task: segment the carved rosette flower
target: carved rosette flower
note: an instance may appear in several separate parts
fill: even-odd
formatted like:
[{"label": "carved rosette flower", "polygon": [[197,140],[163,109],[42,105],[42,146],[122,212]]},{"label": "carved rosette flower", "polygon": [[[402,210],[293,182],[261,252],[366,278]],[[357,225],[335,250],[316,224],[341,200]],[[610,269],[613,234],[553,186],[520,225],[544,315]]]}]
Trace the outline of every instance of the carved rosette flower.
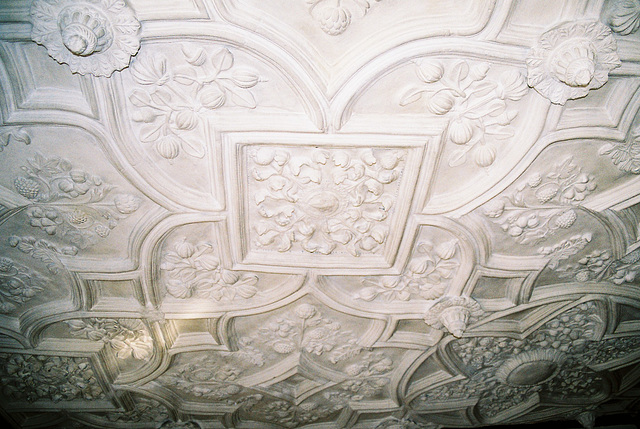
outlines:
[{"label": "carved rosette flower", "polygon": [[30,13],[33,26],[31,36],[33,41],[47,48],[49,55],[60,63],[68,64],[72,72],[82,74],[92,74],[98,76],[110,76],[114,71],[126,68],[129,64],[131,57],[138,52],[140,45],[138,33],[140,25],[133,12],[122,0],[88,0],[84,1],[66,0],[36,0],[32,5]]},{"label": "carved rosette flower", "polygon": [[640,1],[636,0],[617,0],[614,4],[608,19],[608,23],[613,31],[622,35],[628,35],[636,32],[640,26]]},{"label": "carved rosette flower", "polygon": [[456,297],[450,296],[445,296],[436,302],[427,312],[424,317],[425,323],[437,329],[445,329],[457,338],[461,337],[469,324],[478,320],[484,313],[479,304],[471,298],[463,296]]},{"label": "carved rosette flower", "polygon": [[621,62],[617,53],[617,46],[610,29],[602,23],[595,21],[580,21],[562,24],[548,31],[541,36],[536,46],[532,48],[527,59],[528,75],[528,84],[554,104],[565,104],[567,100],[579,98],[586,96],[590,90],[600,88],[608,81],[608,75],[611,70],[620,66]]}]

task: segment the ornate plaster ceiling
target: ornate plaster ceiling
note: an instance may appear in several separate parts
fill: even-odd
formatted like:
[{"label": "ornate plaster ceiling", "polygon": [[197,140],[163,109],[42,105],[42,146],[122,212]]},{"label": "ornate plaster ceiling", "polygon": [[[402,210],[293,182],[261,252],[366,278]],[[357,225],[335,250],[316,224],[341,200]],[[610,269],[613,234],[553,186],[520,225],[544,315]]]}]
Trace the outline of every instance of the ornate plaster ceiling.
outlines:
[{"label": "ornate plaster ceiling", "polygon": [[2,411],[19,428],[440,428],[576,419],[589,428],[596,416],[638,410],[640,367],[640,177],[640,1],[620,1],[234,0],[3,0],[0,6],[0,370]]}]

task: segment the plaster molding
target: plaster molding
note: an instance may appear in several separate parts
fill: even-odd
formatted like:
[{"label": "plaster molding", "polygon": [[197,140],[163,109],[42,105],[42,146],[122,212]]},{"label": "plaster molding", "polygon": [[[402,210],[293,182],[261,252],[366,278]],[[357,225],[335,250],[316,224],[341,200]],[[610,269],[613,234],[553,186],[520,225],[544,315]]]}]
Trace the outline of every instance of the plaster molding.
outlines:
[{"label": "plaster molding", "polygon": [[23,427],[212,429],[217,427],[399,429],[509,425],[588,417],[632,408],[640,375],[640,196],[638,138],[640,95],[637,0],[439,1],[437,7],[421,0],[357,0],[35,0],[31,5],[9,0],[0,4],[0,363],[2,411]]},{"label": "plaster molding", "polygon": [[37,0],[32,4],[30,12],[32,24],[31,38],[37,43],[46,47],[50,56],[60,63],[67,63],[72,72],[82,74],[90,74],[109,77],[115,70],[121,70],[129,65],[130,58],[137,53],[139,46],[138,32],[140,25],[133,13],[123,0],[116,1],[100,0],[81,2],[74,2],[66,0]]}]

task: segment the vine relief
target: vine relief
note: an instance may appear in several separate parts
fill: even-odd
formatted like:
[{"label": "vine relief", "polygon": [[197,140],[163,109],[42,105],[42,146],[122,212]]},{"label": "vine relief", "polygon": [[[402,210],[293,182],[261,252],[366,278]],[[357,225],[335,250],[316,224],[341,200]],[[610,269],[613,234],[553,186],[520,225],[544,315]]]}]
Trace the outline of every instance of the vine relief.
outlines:
[{"label": "vine relief", "polygon": [[224,269],[212,243],[202,242],[193,245],[185,237],[170,250],[163,255],[160,269],[166,273],[168,277],[165,285],[168,293],[178,299],[197,298],[213,299],[217,301],[232,301],[236,299],[248,299],[254,296],[258,291],[256,286],[259,280],[258,276]]},{"label": "vine relief", "polygon": [[223,47],[212,53],[196,45],[182,45],[181,49],[184,62],[174,67],[169,67],[166,57],[160,54],[143,56],[136,59],[131,68],[131,75],[140,88],[134,89],[129,96],[129,100],[136,108],[132,114],[132,119],[142,124],[140,131],[140,140],[145,143],[153,143],[158,154],[166,159],[171,160],[179,156],[182,152],[192,157],[201,158],[205,157],[207,144],[212,139],[212,133],[207,124],[207,119],[211,113],[226,106],[237,106],[249,109],[256,108],[256,99],[250,90],[263,80],[255,71],[235,64],[235,57],[229,49]]},{"label": "vine relief", "polygon": [[546,173],[534,173],[526,180],[517,185],[516,190],[511,195],[498,197],[484,206],[483,211],[484,215],[499,226],[511,237],[520,244],[535,244],[545,240],[560,230],[569,229],[575,222],[577,218],[577,213],[574,207],[579,205],[590,193],[596,189],[595,177],[591,174],[583,173],[581,168],[573,162],[574,158],[570,157],[555,165],[553,169]]},{"label": "vine relief", "polygon": [[279,317],[270,320],[253,335],[244,340],[252,343],[265,345],[274,352],[284,355],[303,352],[319,356],[327,355],[330,362],[334,364],[357,355],[362,351],[362,347],[358,345],[356,336],[350,331],[343,330],[340,323],[332,319],[323,317],[321,312],[314,306],[309,304],[300,304],[295,308],[290,316]]},{"label": "vine relief", "polygon": [[637,0],[618,0],[613,2],[613,7],[608,19],[608,24],[613,31],[624,36],[634,33],[640,28],[640,2]]},{"label": "vine relief", "polygon": [[84,338],[98,342],[102,342],[110,346],[116,354],[119,359],[126,359],[130,357],[139,360],[149,360],[153,351],[153,341],[145,325],[139,320],[117,319],[106,319],[92,318],[87,320],[80,319],[67,321],[72,336],[76,338]]},{"label": "vine relief", "polygon": [[78,248],[74,246],[59,246],[43,239],[37,239],[30,236],[24,237],[14,236],[10,236],[8,240],[9,245],[30,256],[34,259],[43,262],[50,273],[55,275],[59,273],[61,269],[64,270],[64,266],[58,256],[75,256],[78,252]]},{"label": "vine relief", "polygon": [[447,289],[460,264],[457,251],[458,245],[456,239],[436,245],[428,241],[419,242],[413,257],[400,276],[365,277],[362,281],[363,287],[356,293],[355,298],[367,301],[373,301],[379,298],[385,301],[408,301],[414,299],[432,300],[442,297]]},{"label": "vine relief", "polygon": [[640,174],[640,128],[636,128],[631,134],[630,138],[623,142],[608,143],[602,146],[599,150],[599,155],[609,155],[614,165],[616,165],[621,171],[634,174]]},{"label": "vine relief", "polygon": [[33,298],[40,292],[44,291],[45,279],[40,276],[29,268],[18,263],[7,257],[0,257],[0,314],[6,314],[16,310],[17,308]]},{"label": "vine relief", "polygon": [[354,256],[379,253],[383,248],[390,231],[390,223],[405,164],[407,151],[399,149],[317,149],[297,153],[292,150],[268,147],[261,147],[250,152],[248,157],[249,183],[249,193],[255,206],[249,216],[255,235],[255,245],[261,248],[274,249],[279,252],[298,251],[327,255],[343,250]]},{"label": "vine relief", "polygon": [[309,8],[309,12],[313,18],[317,21],[323,31],[329,35],[334,36],[340,35],[351,25],[353,13],[357,13],[363,16],[367,14],[372,5],[383,0],[305,0]]},{"label": "vine relief", "polygon": [[569,264],[556,268],[556,270],[562,277],[571,278],[578,282],[601,281],[608,281],[618,285],[625,283],[630,283],[634,281],[640,272],[640,249],[636,249],[631,251],[619,259],[614,259],[611,250],[596,250],[586,255],[575,263]]},{"label": "vine relief", "polygon": [[[39,153],[25,165],[21,166],[23,174],[14,179],[14,189],[30,203],[12,208],[10,215],[4,217],[4,220],[25,210],[31,226],[40,229],[50,236],[59,236],[78,248],[86,248],[94,244],[101,238],[106,238],[117,225],[119,221],[137,210],[141,202],[138,197],[128,194],[119,193],[108,199],[114,187],[106,183],[99,177],[73,167],[69,161],[59,157],[47,158]],[[66,251],[71,253],[76,252],[68,248]]]},{"label": "vine relief", "polygon": [[138,51],[140,46],[139,31],[140,25],[133,12],[126,4],[124,0],[35,0],[32,5],[30,12],[32,27],[31,37],[33,41],[45,47],[51,57],[61,64],[67,64],[73,73],[90,74],[109,77],[114,71],[125,69],[129,64],[130,60]]},{"label": "vine relief", "polygon": [[26,355],[14,353],[0,353],[0,376],[3,381],[2,391],[5,397],[13,400],[33,402],[40,400],[48,400],[56,402],[78,400],[91,400],[104,399],[105,395],[97,379],[89,359],[77,357],[49,356],[41,355]]},{"label": "vine relief", "polygon": [[546,32],[539,38],[538,42],[530,51],[526,61],[528,70],[528,84],[553,103],[564,105],[567,100],[585,97],[590,90],[599,88],[607,82],[609,72],[622,64],[617,53],[617,44],[609,28],[598,21],[580,21],[562,24]]},{"label": "vine relief", "polygon": [[592,233],[585,233],[581,235],[577,235],[561,241],[555,245],[538,249],[538,253],[549,258],[547,268],[554,270],[558,267],[561,261],[568,259],[586,247],[592,239]]},{"label": "vine relief", "polygon": [[487,63],[471,63],[465,60],[456,63],[446,69],[442,62],[434,60],[424,59],[415,63],[417,76],[422,82],[409,88],[401,95],[400,105],[404,106],[418,102],[424,103],[429,112],[446,119],[442,132],[443,141],[456,145],[456,149],[449,154],[448,165],[454,167],[467,163],[468,153],[472,153],[475,164],[480,167],[488,167],[494,163],[497,153],[493,140],[507,140],[514,135],[510,125],[517,115],[517,110],[508,109],[508,101],[519,101],[529,92],[523,75],[516,70],[504,71],[497,77],[490,72],[491,66]]}]

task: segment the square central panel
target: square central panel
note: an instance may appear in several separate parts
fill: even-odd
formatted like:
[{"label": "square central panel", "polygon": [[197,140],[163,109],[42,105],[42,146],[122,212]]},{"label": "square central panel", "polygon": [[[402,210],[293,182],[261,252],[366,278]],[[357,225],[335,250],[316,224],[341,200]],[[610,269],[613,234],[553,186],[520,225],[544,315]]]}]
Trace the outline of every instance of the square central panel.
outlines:
[{"label": "square central panel", "polygon": [[231,222],[238,232],[239,243],[232,243],[239,264],[338,269],[384,268],[392,266],[404,230],[426,141],[426,137],[347,134],[260,133],[235,133],[225,135],[227,166],[236,168],[235,177],[228,177],[231,186],[230,205]]}]

